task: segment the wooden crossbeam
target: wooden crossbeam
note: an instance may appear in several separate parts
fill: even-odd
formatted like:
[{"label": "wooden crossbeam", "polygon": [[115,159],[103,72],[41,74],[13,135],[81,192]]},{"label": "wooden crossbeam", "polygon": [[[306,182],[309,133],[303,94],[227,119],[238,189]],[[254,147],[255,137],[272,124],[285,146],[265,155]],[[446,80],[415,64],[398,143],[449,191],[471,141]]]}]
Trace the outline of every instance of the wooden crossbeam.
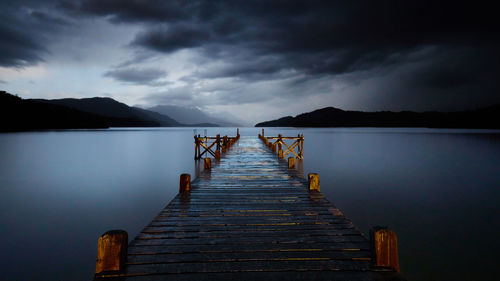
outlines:
[{"label": "wooden crossbeam", "polygon": [[[240,139],[239,129],[237,129],[236,137],[232,137],[224,136],[217,135],[216,137],[200,137],[199,134],[194,136],[195,142],[195,160],[201,159],[204,154],[209,154],[218,159],[220,158],[221,148],[223,153],[233,144]],[[202,153],[201,148],[205,148]],[[212,139],[213,143],[209,144]],[[214,145],[217,147],[214,149]]]},{"label": "wooden crossbeam", "polygon": [[206,152],[208,152],[213,156],[215,157],[215,151],[214,153],[211,149],[216,143],[217,142],[213,142],[210,146],[207,146],[203,141],[200,142],[200,146],[204,147],[205,149],[199,156],[200,159]]},{"label": "wooden crossbeam", "polygon": [[283,153],[283,157],[286,157],[290,152],[294,154],[298,159],[302,159],[301,155],[300,157],[294,150],[296,146],[297,147],[299,143],[299,140],[297,140],[290,146],[288,146],[285,142],[281,142],[287,147],[287,150]]},{"label": "wooden crossbeam", "polygon": [[[279,149],[278,154],[283,158],[287,156],[288,154],[292,153],[299,159],[303,159],[303,139],[304,141],[303,135],[298,134],[298,137],[284,137],[280,135],[277,137],[263,137],[261,134],[260,137],[261,139],[264,143],[271,143],[272,147],[274,147],[278,146]],[[286,144],[283,140],[294,140],[294,142],[290,145]],[[287,148],[284,152],[280,150],[282,145],[283,145]],[[296,153],[295,148],[297,148],[297,152]],[[276,141],[272,142],[274,139]],[[270,140],[272,141],[270,142],[268,141]]]},{"label": "wooden crossbeam", "polygon": [[[300,138],[298,137],[281,137],[281,139],[288,139],[295,140]],[[279,137],[264,137],[269,140],[279,139]]]}]

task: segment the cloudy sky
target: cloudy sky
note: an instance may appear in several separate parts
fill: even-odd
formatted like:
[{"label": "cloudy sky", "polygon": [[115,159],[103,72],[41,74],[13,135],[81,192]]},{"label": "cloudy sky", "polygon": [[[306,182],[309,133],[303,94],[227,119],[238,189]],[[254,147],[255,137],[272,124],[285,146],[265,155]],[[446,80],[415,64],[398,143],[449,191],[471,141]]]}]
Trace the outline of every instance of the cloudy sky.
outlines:
[{"label": "cloudy sky", "polygon": [[252,123],[330,106],[353,110],[459,110],[500,103],[500,53],[499,18],[496,9],[483,1],[360,1],[292,1],[220,1],[102,0],[60,1],[45,0],[25,1],[1,0],[0,9],[0,88],[24,98],[48,98],[109,96],[130,105],[151,105],[166,104],[197,107],[212,113],[228,112]]}]

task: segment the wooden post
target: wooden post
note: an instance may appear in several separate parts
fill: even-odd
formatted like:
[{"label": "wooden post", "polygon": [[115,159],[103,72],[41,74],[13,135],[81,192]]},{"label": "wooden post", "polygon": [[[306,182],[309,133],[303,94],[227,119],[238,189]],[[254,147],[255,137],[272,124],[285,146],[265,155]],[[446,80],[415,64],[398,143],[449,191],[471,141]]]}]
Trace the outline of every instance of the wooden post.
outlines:
[{"label": "wooden post", "polygon": [[374,226],[370,231],[371,243],[372,251],[375,257],[375,265],[383,267],[389,267],[393,268],[396,272],[400,272],[398,253],[397,237],[394,231],[391,230],[386,227]]},{"label": "wooden post", "polygon": [[128,236],[127,232],[122,230],[112,230],[105,233],[99,237],[98,242],[97,256],[95,274],[98,275],[102,273],[119,272],[124,270],[125,265],[127,256]]},{"label": "wooden post", "polygon": [[264,128],[262,128],[262,135],[261,133],[262,137],[265,137],[264,132]]},{"label": "wooden post", "polygon": [[216,143],[215,159],[220,159],[221,142],[220,138],[220,134],[217,134],[216,139],[217,145]]},{"label": "wooden post", "polygon": [[190,174],[181,174],[180,176],[179,193],[190,192],[191,188],[190,182]]},{"label": "wooden post", "polygon": [[272,144],[272,151],[275,152],[276,152],[276,145],[274,144]]},{"label": "wooden post", "polygon": [[199,158],[198,157],[197,153],[199,144],[198,141],[198,139],[195,134],[194,138],[195,144],[195,154],[194,158],[195,160]]},{"label": "wooden post", "polygon": [[295,167],[295,157],[289,157],[288,160],[288,169],[294,169]]},{"label": "wooden post", "polygon": [[204,158],[204,169],[207,170],[211,169],[211,158]]},{"label": "wooden post", "polygon": [[236,138],[237,137],[238,139],[240,135],[239,132],[239,128],[237,128]]},{"label": "wooden post", "polygon": [[227,148],[228,148],[227,136],[223,136],[222,141],[222,152],[225,153]]},{"label": "wooden post", "polygon": [[300,140],[299,143],[298,155],[299,155],[302,160],[303,158],[303,147],[304,139],[303,135],[299,135]]},{"label": "wooden post", "polygon": [[[198,140],[198,146],[197,144],[198,151],[198,155],[197,159],[200,159],[201,157],[201,142],[200,138],[201,140],[199,133],[197,138]],[[206,143],[206,138],[205,141]]]},{"label": "wooden post", "polygon": [[279,139],[278,144],[278,158],[282,159],[283,157],[282,142],[282,135],[280,134],[277,136],[279,137],[278,141]]},{"label": "wooden post", "polygon": [[320,187],[319,174],[315,173],[310,173],[308,174],[309,186],[309,190],[312,191],[320,191]]}]

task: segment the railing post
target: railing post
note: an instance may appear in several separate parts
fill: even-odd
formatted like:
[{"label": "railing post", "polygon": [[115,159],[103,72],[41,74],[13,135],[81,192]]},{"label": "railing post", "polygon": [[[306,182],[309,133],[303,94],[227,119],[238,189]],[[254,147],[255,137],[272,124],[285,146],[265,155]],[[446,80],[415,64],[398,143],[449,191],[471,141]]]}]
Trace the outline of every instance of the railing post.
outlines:
[{"label": "railing post", "polygon": [[[201,138],[199,134],[198,133],[197,140],[198,138],[198,143],[197,147],[198,151],[198,155],[197,159],[200,159],[201,157]],[[206,143],[206,139],[205,137],[205,141]]]},{"label": "railing post", "polygon": [[282,136],[280,133],[278,136],[278,158],[282,159],[283,157],[282,142]]},{"label": "railing post", "polygon": [[237,132],[236,135],[237,139],[238,139],[240,135],[239,132],[239,128],[237,128]]},{"label": "railing post", "polygon": [[220,138],[220,134],[217,134],[216,139],[216,141],[217,145],[216,143],[215,159],[220,159],[220,154],[221,146],[220,142],[221,142]]},{"label": "railing post", "polygon": [[261,133],[262,137],[265,137],[264,132],[264,128],[262,128],[262,135]]},{"label": "railing post", "polygon": [[375,265],[383,267],[389,267],[393,268],[396,272],[400,272],[398,253],[398,248],[397,237],[394,231],[391,230],[386,227],[375,226],[370,230],[370,234],[372,251],[375,257]]},{"label": "railing post", "polygon": [[179,189],[179,193],[190,192],[191,188],[190,174],[181,174],[180,176]]},{"label": "railing post", "polygon": [[288,160],[288,169],[294,169],[295,167],[295,157],[289,157]]},{"label": "railing post", "polygon": [[211,168],[211,158],[204,158],[204,169],[206,170],[210,170]]},{"label": "railing post", "polygon": [[228,139],[226,134],[223,138],[223,143],[222,148],[224,153],[229,147],[229,144]]},{"label": "railing post", "polygon": [[303,159],[303,147],[304,139],[303,135],[299,135],[300,140],[299,145],[299,151],[298,156],[299,154],[300,159]]},{"label": "railing post", "polygon": [[320,187],[319,174],[315,173],[309,173],[308,176],[309,186],[309,190],[312,191],[320,191]]},{"label": "railing post", "polygon": [[120,230],[112,230],[105,233],[99,237],[98,242],[97,256],[95,274],[97,276],[101,274],[114,272],[115,273],[123,271],[126,263],[127,255],[128,239],[128,235],[126,231]]},{"label": "railing post", "polygon": [[194,137],[195,148],[195,152],[194,159],[197,160],[198,158],[197,152],[198,150],[198,144],[199,146],[198,142],[198,138],[197,140],[196,134]]}]

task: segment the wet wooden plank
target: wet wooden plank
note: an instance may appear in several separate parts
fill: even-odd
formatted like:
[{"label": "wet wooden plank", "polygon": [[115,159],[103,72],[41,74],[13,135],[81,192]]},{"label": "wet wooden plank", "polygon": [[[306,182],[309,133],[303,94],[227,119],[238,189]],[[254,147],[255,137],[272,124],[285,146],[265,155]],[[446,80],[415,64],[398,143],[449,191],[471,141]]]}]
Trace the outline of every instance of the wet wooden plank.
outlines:
[{"label": "wet wooden plank", "polygon": [[[246,272],[242,274],[238,272],[210,273],[212,272],[196,273],[170,274],[148,274],[142,275],[138,274],[134,275],[129,274],[126,280],[143,281],[162,281],[166,280],[187,281],[192,280],[201,281],[224,280],[253,281],[257,280],[262,281],[279,281],[302,280],[339,280],[362,281],[385,280],[400,280],[393,277],[396,274],[389,272],[374,272],[338,271],[316,271],[311,273],[311,271],[280,271],[276,272],[270,271],[261,271],[259,272]],[[310,278],[312,274],[314,278]]]},{"label": "wet wooden plank", "polygon": [[370,249],[370,245],[367,241],[361,242],[330,243],[330,241],[323,243],[319,242],[311,243],[292,244],[280,243],[243,244],[238,244],[218,245],[217,249],[210,245],[182,245],[164,244],[144,246],[140,246],[130,245],[128,253],[131,255],[136,254],[159,253],[197,253],[204,252],[204,253],[217,252],[278,252],[319,251],[367,251]]},{"label": "wet wooden plank", "polygon": [[369,255],[369,251],[318,251],[311,250],[307,251],[286,251],[266,252],[202,252],[185,254],[187,253],[154,253],[134,255],[129,255],[128,264],[162,263],[195,262],[209,262],[215,260],[230,260],[239,261],[243,260],[262,261],[270,261],[282,259],[305,259],[309,260],[313,259],[330,260],[370,260],[365,256]]},{"label": "wet wooden plank", "polygon": [[320,270],[333,271],[352,271],[356,270],[361,271],[366,271],[370,270],[371,261],[367,260],[335,260],[318,258],[304,259],[285,258],[281,259],[255,260],[246,259],[232,260],[214,260],[209,262],[175,263],[136,264],[132,264],[127,266],[126,272],[130,274],[139,273],[161,274],[170,273],[192,273],[197,272],[201,273],[216,272],[237,272],[282,271],[316,271]]}]

